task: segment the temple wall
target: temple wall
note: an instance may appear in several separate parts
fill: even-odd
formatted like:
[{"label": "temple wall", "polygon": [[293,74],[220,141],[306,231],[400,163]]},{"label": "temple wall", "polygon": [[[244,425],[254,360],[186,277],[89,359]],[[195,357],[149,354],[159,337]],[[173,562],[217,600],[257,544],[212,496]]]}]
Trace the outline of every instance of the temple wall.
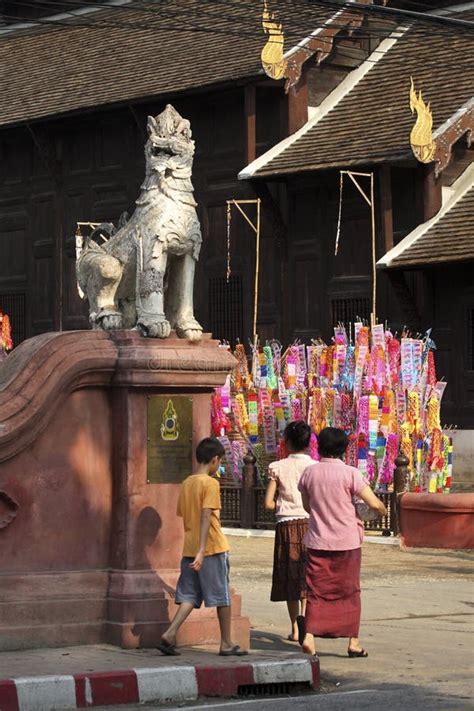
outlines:
[{"label": "temple wall", "polygon": [[21,502],[15,522],[2,531],[2,572],[13,572],[90,569],[101,569],[108,566],[112,493],[111,460],[112,447],[110,406],[105,391],[91,390],[74,391],[57,409],[47,429],[25,450],[6,462],[0,463],[0,489],[4,489],[16,501]]}]

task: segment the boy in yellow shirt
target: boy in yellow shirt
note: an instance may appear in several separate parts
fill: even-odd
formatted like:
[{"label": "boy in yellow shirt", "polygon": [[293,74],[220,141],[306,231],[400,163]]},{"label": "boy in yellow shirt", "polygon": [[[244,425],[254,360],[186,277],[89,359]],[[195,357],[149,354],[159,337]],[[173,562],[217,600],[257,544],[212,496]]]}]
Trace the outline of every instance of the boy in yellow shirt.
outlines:
[{"label": "boy in yellow shirt", "polygon": [[228,543],[221,529],[219,512],[221,508],[219,483],[213,476],[218,470],[225,450],[222,445],[216,438],[204,438],[196,448],[197,471],[185,479],[181,486],[178,502],[177,514],[182,517],[185,531],[181,571],[176,590],[176,604],[180,605],[169,627],[162,636],[158,649],[165,655],[175,656],[180,654],[176,648],[176,636],[179,629],[194,608],[199,609],[203,601],[206,607],[216,607],[221,633],[220,656],[242,656],[248,653],[231,641],[231,600],[229,586],[229,574]]}]

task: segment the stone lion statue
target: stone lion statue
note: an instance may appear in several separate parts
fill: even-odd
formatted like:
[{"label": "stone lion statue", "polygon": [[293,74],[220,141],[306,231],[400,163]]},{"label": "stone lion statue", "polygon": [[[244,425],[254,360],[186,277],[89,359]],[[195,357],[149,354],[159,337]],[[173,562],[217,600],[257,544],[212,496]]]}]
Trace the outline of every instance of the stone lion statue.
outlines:
[{"label": "stone lion statue", "polygon": [[[193,290],[195,266],[199,256],[202,239],[191,180],[193,157],[195,148],[189,121],[182,118],[170,104],[157,118],[148,117],[148,140],[145,146],[146,174],[134,213],[128,221],[122,216],[118,230],[110,223],[102,224],[84,241],[78,245],[76,269],[79,289],[88,300],[90,309],[90,321],[93,328],[106,330],[138,328],[149,337],[166,338],[174,328],[178,336],[192,340],[199,340],[202,334],[202,326],[194,319]],[[102,236],[102,243],[95,240]]]}]

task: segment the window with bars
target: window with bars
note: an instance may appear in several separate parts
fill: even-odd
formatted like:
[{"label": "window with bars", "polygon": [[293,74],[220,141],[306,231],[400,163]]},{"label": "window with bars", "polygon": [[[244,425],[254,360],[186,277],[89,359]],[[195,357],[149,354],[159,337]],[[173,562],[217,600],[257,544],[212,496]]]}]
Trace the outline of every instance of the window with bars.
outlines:
[{"label": "window with bars", "polygon": [[26,338],[26,315],[25,306],[26,298],[24,293],[4,293],[0,295],[0,310],[9,316],[12,330],[12,339],[15,347]]},{"label": "window with bars", "polygon": [[229,341],[233,347],[238,339],[243,339],[243,281],[241,275],[232,275],[227,283],[226,276],[209,278],[209,323],[212,334],[215,338]]},{"label": "window with bars", "polygon": [[369,297],[362,297],[336,298],[331,299],[331,307],[332,323],[336,324],[340,322],[345,323],[350,323],[355,321],[359,318],[369,321],[371,308]]}]

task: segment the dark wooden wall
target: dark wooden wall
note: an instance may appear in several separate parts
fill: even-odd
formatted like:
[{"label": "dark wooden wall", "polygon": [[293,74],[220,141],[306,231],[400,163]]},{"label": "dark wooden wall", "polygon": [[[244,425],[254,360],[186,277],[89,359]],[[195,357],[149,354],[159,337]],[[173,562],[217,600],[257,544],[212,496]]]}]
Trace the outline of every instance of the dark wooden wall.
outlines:
[{"label": "dark wooden wall", "polygon": [[437,348],[435,356],[438,378],[443,377],[448,382],[443,401],[443,423],[452,423],[461,428],[474,429],[474,265],[472,262],[440,266],[424,270],[427,295],[425,310],[427,323],[434,326],[433,335]]},{"label": "dark wooden wall", "polygon": [[[144,174],[143,150],[147,114],[158,114],[165,106],[164,102],[123,108],[17,128],[0,132],[0,308],[11,315],[15,342],[46,331],[87,328],[87,306],[78,298],[75,276],[74,230],[77,221],[116,221],[124,210],[132,212]],[[237,180],[237,174],[246,165],[243,88],[237,90],[177,99],[172,102],[181,114],[190,119],[196,144],[196,154],[193,180],[204,239],[196,283],[196,311],[206,329],[215,331],[218,337],[245,337],[250,334],[255,250],[255,236],[236,213],[232,222],[232,281],[226,285],[226,199],[255,197],[249,186]],[[281,91],[257,89],[257,105],[260,116],[257,131],[257,153],[261,153],[279,140]],[[262,284],[262,307],[267,321],[274,325],[277,310],[273,280]],[[263,223],[262,254],[265,261],[270,258],[272,237]]]},{"label": "dark wooden wall", "polygon": [[[143,149],[147,114],[157,115],[167,102],[157,102],[0,131],[0,308],[11,315],[15,341],[50,330],[88,328],[87,306],[78,296],[75,277],[74,231],[77,220],[116,221],[124,210],[132,212],[144,171]],[[337,321],[353,321],[357,315],[369,319],[371,307],[371,237],[370,210],[350,181],[345,181],[339,255],[334,255],[339,197],[339,171],[329,171],[271,184],[268,192],[280,214],[275,222],[264,193],[261,245],[259,333],[262,340],[275,337],[286,343],[295,337],[306,341],[320,334],[328,340]],[[172,102],[184,117],[190,118],[197,149],[193,178],[204,240],[195,286],[196,313],[202,324],[218,338],[247,339],[251,334],[255,256],[255,235],[234,209],[231,234],[232,278],[226,283],[226,200],[230,198],[254,198],[262,189],[237,180],[237,174],[246,164],[244,88],[178,99]],[[431,327],[438,346],[438,371],[448,379],[445,416],[460,426],[474,426],[474,299],[472,266],[406,272],[396,289],[386,273],[378,273],[378,317],[399,330],[405,325],[421,328]],[[417,172],[402,166],[390,171],[390,205],[395,244],[420,222],[420,182]],[[282,92],[262,85],[257,90],[256,155],[274,145],[282,136]],[[384,254],[383,217],[377,212],[377,256]],[[378,173],[376,203],[382,204]]]},{"label": "dark wooden wall", "polygon": [[[372,299],[371,248],[371,227],[369,207],[348,179],[344,183],[341,228],[338,256],[334,255],[339,202],[339,172],[328,171],[288,180],[288,206],[286,216],[288,227],[288,270],[289,287],[285,297],[289,303],[284,342],[297,338],[306,340],[320,334],[326,341],[332,337],[334,323],[353,321],[356,315],[369,319]],[[474,428],[474,264],[460,263],[422,270],[418,269],[397,273],[396,277],[383,270],[377,272],[377,315],[379,321],[386,323],[399,334],[404,326],[423,333],[430,327],[437,346],[436,360],[438,376],[448,381],[443,404],[444,421],[465,428]],[[400,167],[391,169],[391,217],[393,221],[393,240],[396,244],[421,222],[420,192],[422,188],[420,172],[417,168]],[[378,208],[376,217],[377,259],[385,253],[381,212]],[[380,173],[376,171],[376,205],[381,206]]]},{"label": "dark wooden wall", "polygon": [[291,180],[288,190],[289,270],[292,287],[292,315],[289,337],[306,339],[319,335],[329,339],[334,323],[352,321],[357,317],[370,318],[371,304],[371,210],[347,176],[344,183],[340,238],[337,257],[335,251],[339,205],[339,172],[329,171],[311,175],[303,179]]}]

